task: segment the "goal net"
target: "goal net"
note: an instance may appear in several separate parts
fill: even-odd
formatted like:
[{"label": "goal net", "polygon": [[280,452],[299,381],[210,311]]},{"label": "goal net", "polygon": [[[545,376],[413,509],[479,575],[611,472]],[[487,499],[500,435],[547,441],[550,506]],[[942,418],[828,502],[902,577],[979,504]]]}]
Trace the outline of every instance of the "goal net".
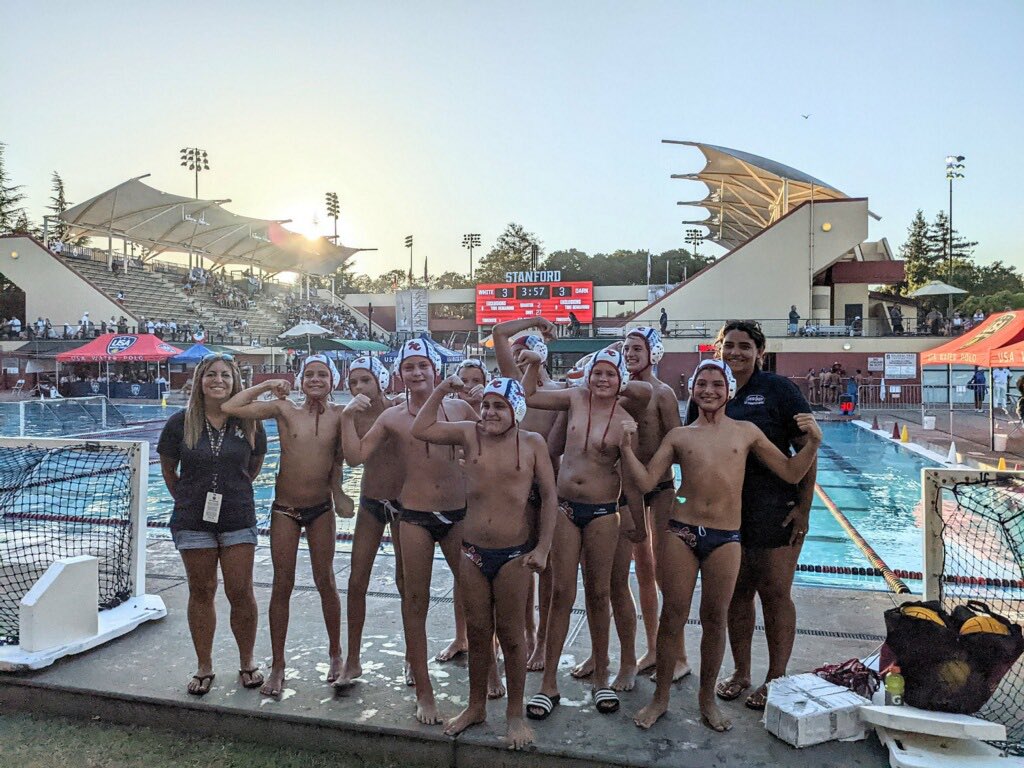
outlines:
[{"label": "goal net", "polygon": [[[20,648],[26,612],[62,604],[50,595],[36,601],[35,595],[45,591],[38,585],[52,581],[51,566],[84,556],[95,558],[99,584],[83,594],[94,594],[100,617],[98,634],[109,636],[57,655],[78,652],[133,628],[137,612],[152,619],[150,608],[164,609],[161,600],[144,595],[146,523],[145,518],[149,444],[142,441],[89,441],[43,438],[0,438],[0,668],[32,667],[45,665],[26,657]],[[60,616],[41,618],[59,626]],[[26,596],[33,592],[32,608],[26,608]],[[69,587],[66,582],[54,590]]]},{"label": "goal net", "polygon": [[[922,472],[924,519],[924,588],[926,600],[937,599],[948,612],[972,599],[987,603],[993,611],[1016,623],[1024,623],[1024,472],[999,472],[959,469],[927,469]],[[1010,749],[1019,754],[1024,743],[1024,660],[1023,656],[1007,673],[979,716],[1006,726]]]}]

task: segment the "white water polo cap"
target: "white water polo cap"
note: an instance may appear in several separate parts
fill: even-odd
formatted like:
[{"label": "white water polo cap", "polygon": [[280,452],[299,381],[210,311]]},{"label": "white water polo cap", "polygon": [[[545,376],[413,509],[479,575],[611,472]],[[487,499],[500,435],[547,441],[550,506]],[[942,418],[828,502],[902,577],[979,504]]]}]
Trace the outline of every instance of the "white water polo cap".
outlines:
[{"label": "white water polo cap", "polygon": [[334,363],[330,358],[322,354],[310,354],[304,358],[299,374],[299,383],[303,380],[305,371],[310,364],[317,363],[325,365],[330,372],[332,380],[332,389],[337,389],[341,381],[341,375]]},{"label": "white water polo cap", "polygon": [[548,347],[544,342],[542,337],[534,334],[519,337],[513,340],[512,347],[521,346],[526,348],[539,354],[541,358],[541,364],[546,363],[548,358]]},{"label": "white water polo cap", "polygon": [[650,365],[657,365],[663,357],[665,351],[660,332],[655,328],[648,326],[639,326],[632,329],[626,334],[626,339],[630,336],[637,336],[645,340],[649,353],[649,361]]},{"label": "white water polo cap", "polygon": [[456,373],[459,374],[464,370],[468,368],[475,368],[480,370],[483,373],[485,385],[489,378],[489,373],[483,362],[477,358],[467,358],[458,364]]},{"label": "white water polo cap", "polygon": [[573,367],[567,372],[566,377],[567,383],[573,386],[582,386],[585,380],[584,375],[590,362],[593,358],[595,353],[590,353],[577,361]]},{"label": "white water polo cap", "polygon": [[614,367],[619,375],[619,391],[621,392],[626,386],[629,380],[629,374],[625,364],[624,357],[620,351],[613,349],[609,347],[601,350],[594,355],[592,359],[588,362],[584,370],[583,384],[588,385],[594,368],[598,363],[605,363]]},{"label": "white water polo cap", "polygon": [[365,356],[354,359],[349,367],[349,372],[357,370],[368,370],[377,382],[381,393],[385,392],[390,385],[391,375],[387,368],[378,358]]},{"label": "white water polo cap", "polygon": [[396,372],[400,373],[402,363],[407,359],[414,357],[423,357],[429,360],[434,369],[435,375],[439,373],[442,365],[440,356],[431,344],[422,339],[412,339],[405,342],[398,352],[395,367]]},{"label": "white water polo cap", "polygon": [[509,405],[513,413],[515,424],[519,424],[527,413],[527,406],[525,393],[520,383],[515,379],[503,377],[496,377],[485,387],[484,396],[491,395],[497,395],[503,398]]},{"label": "white water polo cap", "polygon": [[727,396],[730,401],[735,396],[737,389],[737,383],[730,367],[723,361],[715,359],[706,359],[699,362],[688,382],[688,389],[691,397],[695,386],[697,377],[701,370],[711,367],[718,369],[723,372],[727,383]]}]

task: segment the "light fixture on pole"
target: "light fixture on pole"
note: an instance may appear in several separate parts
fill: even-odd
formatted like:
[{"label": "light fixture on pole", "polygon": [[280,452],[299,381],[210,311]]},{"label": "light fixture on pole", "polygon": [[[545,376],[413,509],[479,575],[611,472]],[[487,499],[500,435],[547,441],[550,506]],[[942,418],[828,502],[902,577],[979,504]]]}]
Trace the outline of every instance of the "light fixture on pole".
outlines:
[{"label": "light fixture on pole", "polygon": [[409,249],[410,253],[410,258],[408,276],[408,282],[411,287],[413,279],[413,238],[412,234],[405,237],[405,247]]},{"label": "light fixture on pole", "polygon": [[538,268],[539,256],[539,245],[533,244],[530,249],[531,259],[531,269],[536,272]]},{"label": "light fixture on pole", "polygon": [[947,281],[951,283],[953,278],[953,193],[953,179],[964,178],[964,163],[965,157],[961,155],[950,155],[945,158],[946,172],[946,177],[948,181],[949,198],[947,252],[948,263],[947,267]]},{"label": "light fixture on pole", "polygon": [[336,245],[338,241],[338,220],[340,215],[340,211],[338,195],[332,191],[326,194],[326,206],[329,217],[334,218],[334,229],[333,241]]},{"label": "light fixture on pole", "polygon": [[695,259],[698,255],[698,249],[704,240],[704,236],[701,230],[694,228],[686,230],[684,241],[688,244],[692,245],[692,254]]},{"label": "light fixture on pole", "polygon": [[473,248],[481,246],[481,239],[480,235],[471,233],[472,234],[465,234],[462,241],[462,246],[469,249],[470,268],[469,273],[471,283],[473,279],[474,264],[473,263]]},{"label": "light fixture on pole", "polygon": [[207,152],[199,148],[190,147],[180,149],[180,165],[195,173],[195,198],[199,200],[198,189],[198,176],[201,171],[210,170]]}]

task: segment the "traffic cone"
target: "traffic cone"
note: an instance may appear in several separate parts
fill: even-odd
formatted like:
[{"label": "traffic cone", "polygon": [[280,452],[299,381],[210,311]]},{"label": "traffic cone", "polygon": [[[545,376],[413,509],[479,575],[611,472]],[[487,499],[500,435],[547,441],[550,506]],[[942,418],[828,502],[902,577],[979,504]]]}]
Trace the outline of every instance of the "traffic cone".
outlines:
[{"label": "traffic cone", "polygon": [[871,429],[877,431],[881,429],[878,419],[877,415],[875,415],[872,422]]},{"label": "traffic cone", "polygon": [[166,409],[167,405],[167,397],[165,392],[161,396],[161,407]]},{"label": "traffic cone", "polygon": [[951,442],[946,458],[946,463],[953,464],[959,463],[958,460],[955,442]]},{"label": "traffic cone", "polygon": [[891,437],[895,440],[899,440],[901,436],[898,423],[894,421]]},{"label": "traffic cone", "polygon": [[904,425],[900,434],[900,442],[905,443],[910,443],[910,437],[908,427]]},{"label": "traffic cone", "polygon": [[1015,462],[1014,471],[1019,471],[1020,469],[1020,464]]},{"label": "traffic cone", "polygon": [[997,471],[1005,471],[1007,468],[1005,457],[1001,456],[999,459],[997,466]]}]

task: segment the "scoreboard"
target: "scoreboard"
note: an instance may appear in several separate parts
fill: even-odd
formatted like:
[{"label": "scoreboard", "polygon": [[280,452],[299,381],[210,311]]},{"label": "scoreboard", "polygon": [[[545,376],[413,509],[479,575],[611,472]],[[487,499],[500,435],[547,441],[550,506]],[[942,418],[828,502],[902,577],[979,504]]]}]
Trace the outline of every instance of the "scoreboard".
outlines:
[{"label": "scoreboard", "polygon": [[491,325],[503,321],[542,316],[558,324],[569,324],[569,312],[573,312],[581,324],[592,324],[594,315],[593,296],[593,283],[589,281],[561,282],[481,284],[476,286],[476,325]]}]

